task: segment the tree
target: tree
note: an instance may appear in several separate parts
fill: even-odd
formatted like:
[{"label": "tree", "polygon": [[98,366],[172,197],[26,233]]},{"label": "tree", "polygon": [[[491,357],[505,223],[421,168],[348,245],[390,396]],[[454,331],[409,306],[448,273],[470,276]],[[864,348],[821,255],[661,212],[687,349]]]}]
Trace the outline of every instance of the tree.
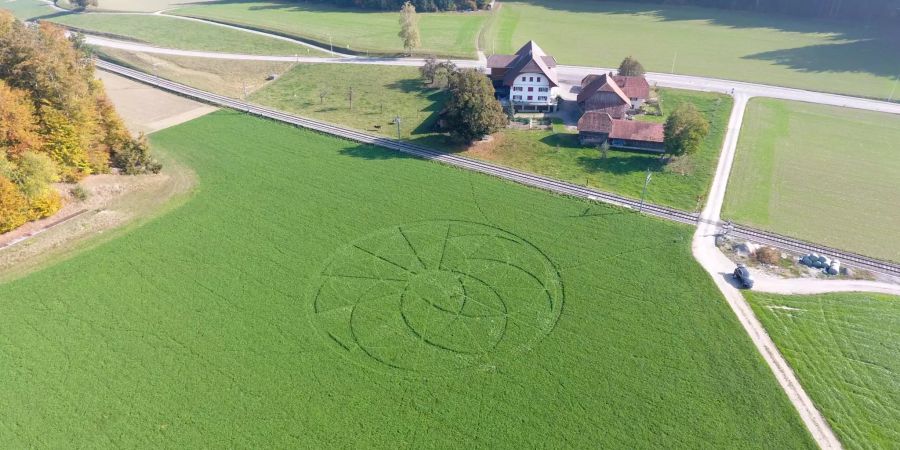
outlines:
[{"label": "tree", "polygon": [[419,68],[420,73],[423,79],[427,80],[429,85],[433,86],[435,84],[435,80],[439,64],[434,56],[428,56],[425,60],[424,65]]},{"label": "tree", "polygon": [[16,163],[16,169],[13,171],[11,180],[17,185],[21,193],[28,199],[33,199],[45,194],[51,187],[51,183],[59,181],[56,168],[54,163],[47,155],[30,150],[23,153]]},{"label": "tree", "polygon": [[446,109],[446,122],[452,136],[467,143],[498,131],[508,122],[500,103],[496,100],[494,88],[488,79],[480,71],[473,69],[464,69],[453,73],[450,78],[449,90],[450,94]]},{"label": "tree", "polygon": [[608,154],[610,147],[608,140],[606,140],[601,144],[599,148],[602,160],[606,160],[608,158]]},{"label": "tree", "polygon": [[417,16],[415,7],[411,2],[407,1],[402,7],[400,20],[401,30],[398,35],[403,42],[403,45],[408,54],[411,54],[412,50],[420,46],[421,42]]},{"label": "tree", "polygon": [[10,88],[4,81],[0,79],[0,153],[7,152],[12,158],[29,149],[39,147],[41,143],[38,126],[36,122],[34,108],[27,92],[23,90]]},{"label": "tree", "polygon": [[28,204],[25,198],[19,191],[15,184],[7,178],[0,176],[0,233],[4,233],[20,226],[27,221]]},{"label": "tree", "polygon": [[[436,70],[436,81],[437,85],[443,86],[447,86],[450,82],[450,78],[453,74],[457,72],[457,67],[454,62],[449,59],[443,62],[438,63]],[[441,84],[441,80],[445,81]]]},{"label": "tree", "polygon": [[630,56],[627,56],[621,63],[618,70],[618,74],[622,76],[645,76],[645,70],[641,63],[637,60]]},{"label": "tree", "polygon": [[324,103],[324,99],[329,95],[329,91],[328,89],[323,87],[318,91],[318,95],[320,99],[320,105]]},{"label": "tree", "polygon": [[120,148],[116,149],[113,155],[112,160],[113,165],[121,170],[128,175],[133,175],[151,173],[158,174],[163,166],[151,157],[149,145],[143,133],[137,140],[132,139],[128,141]]},{"label": "tree", "polygon": [[98,5],[98,0],[72,0],[72,4],[78,9],[85,9],[90,6],[91,7],[97,7]]},{"label": "tree", "polygon": [[703,140],[709,133],[709,123],[693,104],[686,103],[677,107],[668,118],[664,128],[664,143],[668,153],[676,156],[690,154],[696,152]]}]

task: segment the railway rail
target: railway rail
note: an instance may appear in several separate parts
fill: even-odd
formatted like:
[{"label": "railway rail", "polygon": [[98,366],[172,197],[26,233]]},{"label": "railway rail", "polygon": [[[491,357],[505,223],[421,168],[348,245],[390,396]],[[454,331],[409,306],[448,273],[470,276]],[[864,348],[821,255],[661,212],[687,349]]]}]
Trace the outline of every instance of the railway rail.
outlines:
[{"label": "railway rail", "polygon": [[[695,226],[700,219],[698,214],[642,202],[606,192],[455,155],[445,153],[417,145],[344,127],[330,123],[288,114],[283,112],[201,90],[106,61],[98,59],[94,62],[98,68],[202,102],[235,110],[331,135],[355,142],[382,147],[418,157],[489,175],[552,192],[620,206],[661,218]],[[817,253],[841,260],[846,265],[893,276],[900,276],[900,264],[893,263],[810,243],[769,232],[735,224],[732,229],[732,234],[790,251]]]}]

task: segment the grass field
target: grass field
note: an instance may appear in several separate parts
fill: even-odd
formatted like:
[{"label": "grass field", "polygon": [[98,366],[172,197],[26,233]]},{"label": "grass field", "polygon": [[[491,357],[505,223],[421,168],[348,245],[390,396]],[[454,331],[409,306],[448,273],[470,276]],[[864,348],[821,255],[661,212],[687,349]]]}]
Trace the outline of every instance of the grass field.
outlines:
[{"label": "grass field", "polygon": [[803,425],[708,276],[690,257],[691,229],[611,208],[553,195],[483,176],[225,111],[152,135],[153,145],[195,169],[199,182],[194,198],[180,208],[124,236],[60,264],[0,286],[0,377],[0,443],[4,448],[77,446],[90,447],[362,447],[369,448],[479,446],[494,448],[679,446],[813,448]]},{"label": "grass field", "polygon": [[530,0],[526,2],[504,2],[484,46],[486,51],[513,52],[529,39],[534,39],[548,52],[565,64],[592,65],[616,68],[624,57],[631,55],[639,59],[648,70],[668,73],[674,69],[675,73],[707,76],[880,98],[888,98],[900,73],[900,58],[896,57],[900,41],[900,30],[886,30],[850,23],[796,20],[784,17],[680,6],[653,5],[586,0]]},{"label": "grass field", "polygon": [[634,198],[640,198],[648,169],[652,171],[652,180],[648,188],[646,199],[651,202],[690,211],[698,210],[704,202],[715,170],[733,104],[731,97],[725,95],[670,89],[658,89],[664,112],[672,111],[681,103],[694,103],[711,124],[711,132],[695,155],[675,159],[668,164],[663,164],[658,155],[610,150],[606,159],[602,158],[599,149],[580,146],[577,133],[560,130],[548,131],[506,131],[493,143],[476,146],[463,154],[519,169],[614,192]]},{"label": "grass field", "polygon": [[154,12],[167,9],[181,7],[187,4],[200,4],[215,1],[213,0],[104,0],[99,2],[98,8],[102,10],[117,11],[140,12]]},{"label": "grass field", "polygon": [[[174,14],[197,17],[273,31],[282,34],[315,41],[327,48],[332,43],[336,51],[349,50],[356,52],[382,54],[401,54],[405,52],[399,37],[399,12],[375,12],[357,9],[339,9],[316,3],[298,3],[274,1],[243,1],[239,2],[216,2],[212,4],[186,7],[175,10]],[[489,13],[432,13],[419,15],[422,46],[414,51],[418,54],[432,54],[447,57],[475,58],[476,41],[482,25]]]},{"label": "grass field", "polygon": [[[397,137],[396,126],[392,124],[396,116],[401,118],[401,135],[403,139],[421,139],[431,137],[434,123],[446,99],[446,92],[438,89],[429,89],[422,81],[417,68],[396,66],[340,65],[328,64],[299,64],[275,82],[251,96],[251,101],[286,111],[359,129],[382,133],[387,136]],[[350,108],[350,91],[353,87],[353,109]]]},{"label": "grass field", "polygon": [[900,443],[900,378],[900,297],[860,293],[811,296],[782,296],[749,292],[747,296],[754,310],[796,373],[804,387],[847,448],[896,448]]},{"label": "grass field", "polygon": [[900,261],[900,235],[896,232],[900,219],[900,209],[895,206],[900,194],[900,153],[896,152],[900,136],[900,116],[826,106],[766,99],[754,99],[749,103],[723,208],[723,217],[812,241],[877,257]]},{"label": "grass field", "polygon": [[0,9],[10,10],[17,18],[24,20],[53,14],[54,10],[47,4],[36,0],[8,0],[4,1],[0,1]]},{"label": "grass field", "polygon": [[50,21],[83,30],[124,37],[163,47],[191,50],[270,55],[280,55],[325,56],[326,52],[312,51],[308,47],[268,37],[212,25],[163,16],[115,14],[69,14],[55,17]]}]

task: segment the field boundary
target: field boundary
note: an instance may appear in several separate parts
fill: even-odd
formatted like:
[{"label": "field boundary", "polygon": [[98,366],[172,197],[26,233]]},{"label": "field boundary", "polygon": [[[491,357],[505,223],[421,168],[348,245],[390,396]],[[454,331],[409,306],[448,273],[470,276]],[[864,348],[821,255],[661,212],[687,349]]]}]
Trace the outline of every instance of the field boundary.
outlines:
[{"label": "field boundary", "polygon": [[[96,60],[96,67],[181,95],[208,103],[335,136],[352,141],[381,147],[423,158],[501,178],[521,184],[561,194],[614,205],[668,220],[696,226],[701,222],[700,214],[687,212],[628,198],[622,196],[491,164],[430,149],[425,147],[351,129],[321,121],[305,118],[204,91],[102,60]],[[893,276],[900,275],[900,264],[817,245],[765,231],[743,226],[736,226],[734,230],[751,235],[756,239],[765,239],[772,245],[785,250],[794,251],[801,249],[813,250],[821,254],[844,260],[848,265]],[[722,225],[722,221],[716,221],[713,225]]]}]

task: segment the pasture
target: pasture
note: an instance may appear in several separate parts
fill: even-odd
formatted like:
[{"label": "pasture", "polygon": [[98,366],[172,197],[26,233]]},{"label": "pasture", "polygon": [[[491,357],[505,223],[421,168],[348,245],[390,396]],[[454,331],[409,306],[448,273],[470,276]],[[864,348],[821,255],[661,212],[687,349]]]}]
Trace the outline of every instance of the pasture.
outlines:
[{"label": "pasture", "polygon": [[549,53],[565,64],[617,67],[624,57],[633,55],[650,71],[706,76],[885,99],[890,95],[900,72],[896,55],[900,42],[900,31],[840,22],[806,21],[785,17],[691,7],[584,0],[530,0],[518,2],[504,2],[483,44],[486,52],[507,53],[517,50],[527,40],[534,39]]},{"label": "pasture", "polygon": [[49,5],[38,0],[8,0],[4,1],[0,1],[0,10],[10,10],[18,19],[27,20],[38,17],[54,14],[54,10]]},{"label": "pasture", "polygon": [[900,370],[900,297],[884,295],[856,293],[809,296],[785,296],[748,292],[747,297],[753,309],[813,400],[846,448],[896,448],[900,442],[900,409],[900,385],[897,374]]},{"label": "pasture", "polygon": [[288,56],[292,55],[311,56],[323,56],[327,54],[301,45],[273,38],[203,23],[158,15],[147,15],[82,13],[56,16],[49,21],[85,31],[126,38],[162,47],[179,49],[220,52]]},{"label": "pasture", "polygon": [[810,241],[900,262],[900,237],[897,232],[900,210],[895,205],[900,195],[900,154],[896,151],[900,136],[900,116],[835,107],[767,99],[752,99],[748,106],[723,207],[723,217]]},{"label": "pasture", "polygon": [[369,448],[479,446],[494,448],[680,446],[810,448],[814,445],[781,390],[709,278],[689,254],[692,229],[617,209],[553,195],[480,175],[228,112],[220,112],[152,135],[153,146],[195,169],[199,183],[193,197],[177,209],[74,258],[0,286],[0,377],[0,444],[4,447],[362,447]]},{"label": "pasture", "polygon": [[[395,55],[405,53],[399,36],[399,12],[378,12],[359,9],[344,9],[311,2],[244,1],[240,2],[217,2],[180,8],[170,12],[174,14],[203,18],[241,26],[246,26],[312,41],[325,48],[333,47],[335,51]],[[419,14],[422,46],[413,52],[419,55],[435,55],[442,57],[475,58],[477,38],[483,24],[488,17],[487,12],[469,13],[448,12]]]}]

